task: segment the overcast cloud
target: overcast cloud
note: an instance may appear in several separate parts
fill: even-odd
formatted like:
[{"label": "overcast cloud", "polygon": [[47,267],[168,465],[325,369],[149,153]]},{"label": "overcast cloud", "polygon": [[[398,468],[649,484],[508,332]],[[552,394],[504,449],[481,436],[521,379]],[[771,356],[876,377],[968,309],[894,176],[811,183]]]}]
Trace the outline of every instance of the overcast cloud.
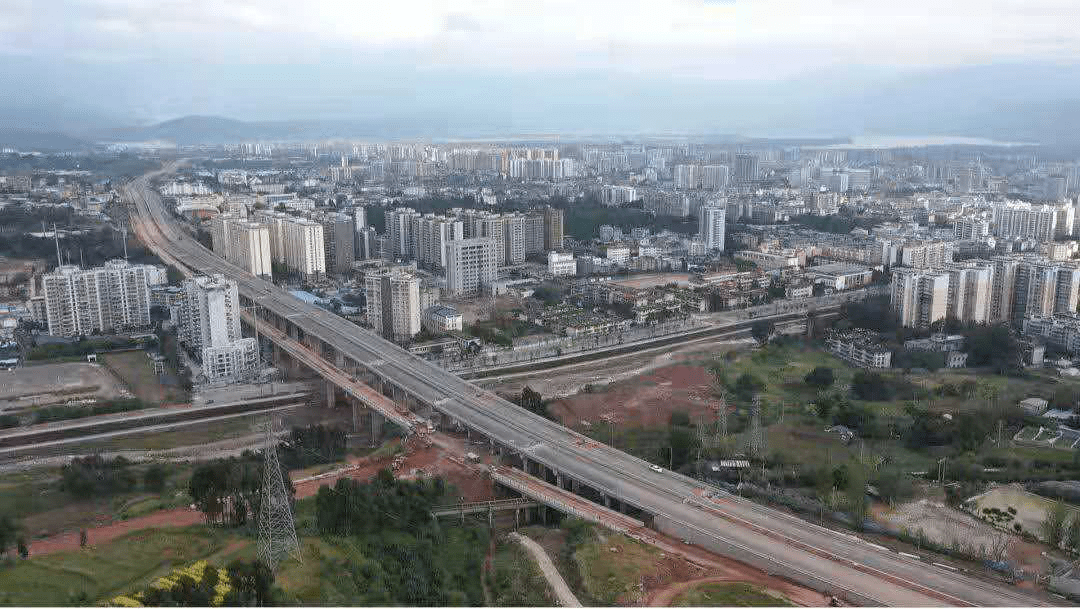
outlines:
[{"label": "overcast cloud", "polygon": [[159,120],[190,113],[221,113],[239,118],[349,117],[395,111],[403,115],[440,109],[456,115],[468,108],[447,108],[438,99],[481,107],[521,104],[520,112],[561,129],[560,119],[534,100],[515,100],[513,94],[544,95],[544,81],[584,96],[576,105],[611,104],[612,93],[626,90],[659,98],[641,102],[661,114],[671,97],[707,89],[713,96],[726,90],[749,101],[746,91],[756,91],[750,110],[779,85],[824,79],[850,95],[871,86],[929,78],[955,71],[1024,64],[1060,68],[1065,83],[1030,83],[1036,87],[1073,87],[1080,56],[1080,4],[1074,0],[839,0],[820,2],[801,0],[540,0],[499,2],[492,0],[400,0],[372,2],[353,0],[158,0],[70,0],[66,1],[0,0],[0,77],[23,85],[0,93],[0,109],[62,105],[77,115],[81,108],[111,119]]}]

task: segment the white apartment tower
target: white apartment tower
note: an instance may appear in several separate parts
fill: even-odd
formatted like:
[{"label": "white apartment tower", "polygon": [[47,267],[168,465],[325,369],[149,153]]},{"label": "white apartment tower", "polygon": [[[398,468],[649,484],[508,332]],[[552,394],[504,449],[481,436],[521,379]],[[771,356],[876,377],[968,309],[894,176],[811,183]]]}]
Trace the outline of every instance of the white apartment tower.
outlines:
[{"label": "white apartment tower", "polygon": [[494,238],[473,238],[452,241],[447,244],[447,288],[452,295],[476,295],[485,287],[496,280],[498,267],[497,250],[501,249]]},{"label": "white apartment tower", "polygon": [[725,247],[725,239],[726,207],[707,205],[700,208],[699,213],[699,234],[707,251],[723,251]]},{"label": "white apartment tower", "polygon": [[464,238],[464,231],[463,224],[460,220],[432,214],[426,214],[415,221],[416,230],[415,249],[413,256],[421,266],[443,270],[446,266],[446,243]]},{"label": "white apartment tower", "polygon": [[308,279],[320,278],[325,275],[326,269],[325,247],[323,226],[310,220],[299,218],[290,218],[285,225],[285,241],[286,265],[292,271],[299,273]]},{"label": "white apartment tower", "polygon": [[946,271],[949,275],[949,290],[947,310],[947,317],[966,323],[985,324],[990,321],[994,269],[993,265],[985,261],[951,264]]},{"label": "white apartment tower", "polygon": [[[387,212],[385,216],[386,226],[386,234],[390,242],[390,253],[392,258],[405,259],[412,257],[415,250],[415,235],[413,234],[414,218],[419,218],[420,214],[411,208],[399,207]],[[383,258],[387,257],[384,252]]]},{"label": "white apartment tower", "polygon": [[150,325],[150,301],[149,278],[153,267],[131,264],[123,260],[111,260],[101,267],[82,271],[78,266],[62,266],[43,277],[46,314],[50,334],[61,336],[72,336],[97,332],[111,332],[141,329]]},{"label": "white apartment tower", "polygon": [[184,293],[180,309],[179,340],[198,355],[203,366],[203,373],[210,382],[234,381],[250,379],[258,368],[258,348],[256,338],[242,338],[240,323],[241,312],[237,284],[221,275],[195,277],[182,282]]}]

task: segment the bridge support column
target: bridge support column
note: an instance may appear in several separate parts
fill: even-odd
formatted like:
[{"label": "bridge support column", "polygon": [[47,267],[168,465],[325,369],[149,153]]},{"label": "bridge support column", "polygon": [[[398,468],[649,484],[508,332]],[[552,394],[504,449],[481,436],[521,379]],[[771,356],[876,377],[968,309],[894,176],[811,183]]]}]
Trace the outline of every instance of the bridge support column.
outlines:
[{"label": "bridge support column", "polygon": [[361,424],[360,421],[360,409],[364,407],[355,401],[350,400],[351,404],[352,420],[352,429],[353,433],[359,432]]},{"label": "bridge support column", "polygon": [[519,508],[514,510],[515,522],[515,529],[519,528],[520,526],[520,512]]},{"label": "bridge support column", "polygon": [[378,441],[382,434],[382,429],[385,419],[378,411],[371,409],[371,446],[374,447],[378,446]]},{"label": "bridge support column", "polygon": [[488,512],[487,510],[489,529],[493,527],[493,510],[489,505]]},{"label": "bridge support column", "polygon": [[335,349],[334,352],[334,358],[335,364],[338,368],[345,369],[345,358],[344,353],[340,351]]},{"label": "bridge support column", "polygon": [[570,487],[572,492],[579,495],[580,487],[579,482],[575,479],[570,479]]},{"label": "bridge support column", "polygon": [[326,405],[328,409],[333,409],[336,404],[336,388],[334,384],[329,381],[325,381],[326,401]]}]

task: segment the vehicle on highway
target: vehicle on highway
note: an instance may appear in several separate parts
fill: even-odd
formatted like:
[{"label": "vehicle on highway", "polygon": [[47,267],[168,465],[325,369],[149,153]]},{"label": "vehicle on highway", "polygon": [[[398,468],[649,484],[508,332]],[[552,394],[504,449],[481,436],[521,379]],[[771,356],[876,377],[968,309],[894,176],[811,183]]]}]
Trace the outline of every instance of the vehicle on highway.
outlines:
[{"label": "vehicle on highway", "polygon": [[656,465],[650,465],[650,469],[655,472],[660,473],[664,472],[662,468]]}]

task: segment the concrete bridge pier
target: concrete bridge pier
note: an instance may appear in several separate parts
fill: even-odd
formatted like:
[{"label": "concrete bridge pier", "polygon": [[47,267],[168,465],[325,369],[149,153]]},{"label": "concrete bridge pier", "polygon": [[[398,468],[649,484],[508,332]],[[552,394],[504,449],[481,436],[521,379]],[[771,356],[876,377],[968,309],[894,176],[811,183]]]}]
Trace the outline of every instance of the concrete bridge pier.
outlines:
[{"label": "concrete bridge pier", "polygon": [[371,446],[375,447],[379,445],[379,441],[382,436],[383,428],[385,421],[385,417],[377,411],[373,409],[370,409]]},{"label": "concrete bridge pier", "polygon": [[326,405],[328,409],[334,409],[336,405],[336,387],[331,381],[325,381]]}]

